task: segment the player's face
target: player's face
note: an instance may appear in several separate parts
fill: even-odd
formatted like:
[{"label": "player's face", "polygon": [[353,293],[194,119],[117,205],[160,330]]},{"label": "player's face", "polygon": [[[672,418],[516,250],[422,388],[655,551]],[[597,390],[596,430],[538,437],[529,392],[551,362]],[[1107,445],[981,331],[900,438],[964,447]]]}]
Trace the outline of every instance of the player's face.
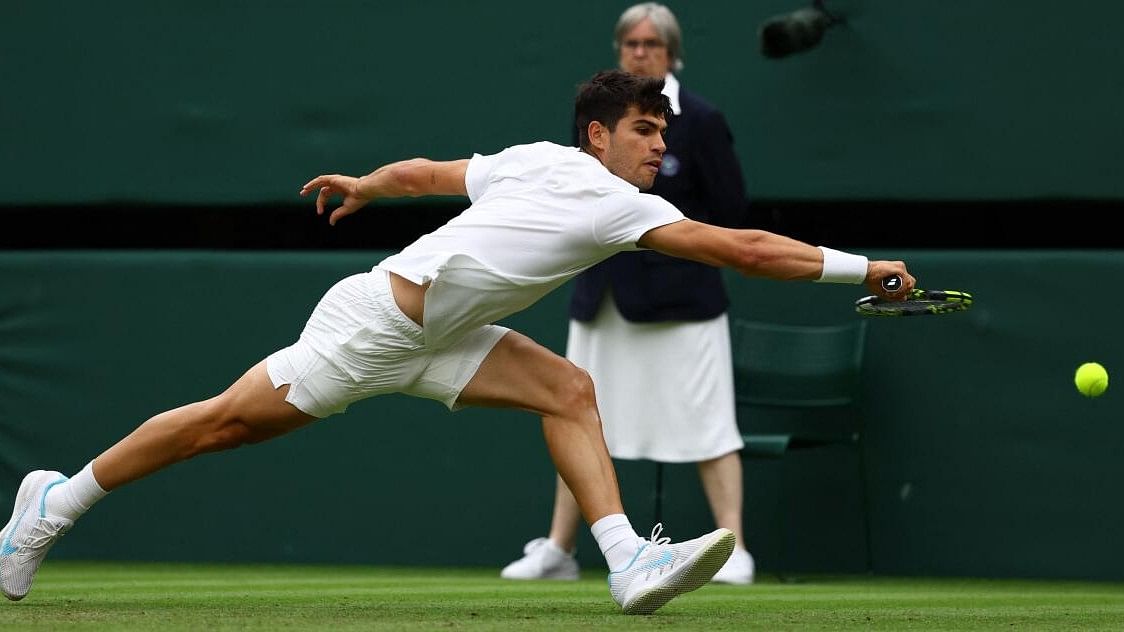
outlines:
[{"label": "player's face", "polygon": [[640,113],[636,107],[632,105],[613,131],[609,133],[609,141],[605,149],[604,163],[610,172],[642,190],[650,189],[660,168],[666,146],[663,139],[663,132],[668,126],[661,116]]},{"label": "player's face", "polygon": [[666,44],[660,37],[650,19],[646,18],[624,34],[619,43],[619,65],[621,69],[630,73],[653,78],[663,79],[670,70],[671,63]]}]

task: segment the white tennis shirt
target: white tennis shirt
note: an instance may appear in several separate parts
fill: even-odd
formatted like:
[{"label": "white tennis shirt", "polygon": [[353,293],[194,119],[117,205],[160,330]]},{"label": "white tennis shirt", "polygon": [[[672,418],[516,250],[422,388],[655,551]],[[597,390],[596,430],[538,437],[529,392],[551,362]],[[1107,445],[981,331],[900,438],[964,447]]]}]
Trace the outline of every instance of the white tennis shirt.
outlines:
[{"label": "white tennis shirt", "polygon": [[457,217],[376,265],[416,283],[432,283],[426,293],[423,329],[427,345],[438,349],[455,341],[471,329],[494,322],[526,308],[575,275],[619,251],[640,249],[635,244],[647,230],[686,219],[678,209],[658,196],[641,193],[638,188],[609,172],[597,159],[573,147],[543,142],[514,146],[490,156],[473,155],[466,172],[466,187],[472,204]]}]

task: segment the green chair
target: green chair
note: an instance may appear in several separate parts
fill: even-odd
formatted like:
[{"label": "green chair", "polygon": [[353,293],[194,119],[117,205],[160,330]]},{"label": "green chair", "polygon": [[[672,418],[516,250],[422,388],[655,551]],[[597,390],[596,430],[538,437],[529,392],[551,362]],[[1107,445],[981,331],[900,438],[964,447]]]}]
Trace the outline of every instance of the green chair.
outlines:
[{"label": "green chair", "polygon": [[[867,507],[866,474],[861,441],[860,380],[867,322],[860,320],[838,325],[818,326],[773,324],[731,317],[731,337],[738,421],[745,444],[743,459],[779,459],[795,451],[842,445],[855,450],[858,473],[847,473],[857,481],[865,549],[866,570],[872,570],[869,516]],[[788,538],[789,529],[781,528],[782,537]]]}]

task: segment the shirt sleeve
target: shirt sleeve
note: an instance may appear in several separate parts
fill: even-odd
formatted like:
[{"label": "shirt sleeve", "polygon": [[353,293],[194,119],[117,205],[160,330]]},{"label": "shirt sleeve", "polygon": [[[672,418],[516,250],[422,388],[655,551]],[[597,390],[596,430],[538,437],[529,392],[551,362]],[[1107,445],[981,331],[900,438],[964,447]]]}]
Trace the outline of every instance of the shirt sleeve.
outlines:
[{"label": "shirt sleeve", "polygon": [[600,244],[606,246],[614,246],[621,250],[638,250],[636,244],[645,233],[652,229],[686,219],[683,213],[669,202],[658,196],[641,193],[628,194],[623,193],[609,196],[603,201],[601,211],[595,215],[594,236]]},{"label": "shirt sleeve", "polygon": [[470,201],[474,203],[482,196],[490,183],[492,174],[504,151],[497,154],[488,155],[474,154],[470,160],[465,175],[465,183]]}]

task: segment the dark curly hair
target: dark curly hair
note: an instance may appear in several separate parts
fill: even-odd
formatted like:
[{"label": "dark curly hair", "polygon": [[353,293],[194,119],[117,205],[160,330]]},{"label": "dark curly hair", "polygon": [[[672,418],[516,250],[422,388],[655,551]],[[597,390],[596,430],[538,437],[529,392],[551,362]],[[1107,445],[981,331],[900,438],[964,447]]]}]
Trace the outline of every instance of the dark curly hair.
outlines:
[{"label": "dark curly hair", "polygon": [[665,80],[638,76],[618,70],[601,71],[579,87],[575,103],[575,117],[580,148],[589,149],[588,126],[593,121],[598,121],[612,132],[631,106],[635,106],[641,113],[660,116],[668,120],[672,114],[669,98],[662,94]]}]

